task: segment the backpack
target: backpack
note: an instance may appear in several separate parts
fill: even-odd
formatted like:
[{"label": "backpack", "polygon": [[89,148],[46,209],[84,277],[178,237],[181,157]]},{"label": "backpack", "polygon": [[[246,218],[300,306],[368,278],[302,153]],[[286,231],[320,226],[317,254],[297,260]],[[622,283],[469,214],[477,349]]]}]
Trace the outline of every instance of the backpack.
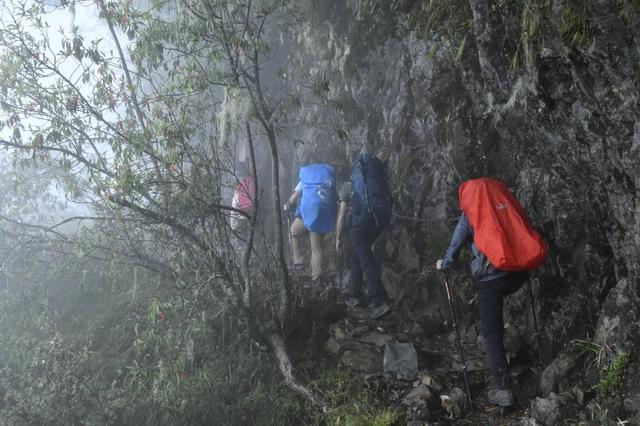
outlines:
[{"label": "backpack", "polygon": [[296,212],[297,216],[301,217],[306,228],[311,231],[321,233],[327,233],[333,231],[336,223],[337,205],[337,196],[335,186],[335,172],[332,166],[324,164],[312,164],[300,168],[299,174],[299,178],[302,183],[302,198]]},{"label": "backpack", "polygon": [[255,187],[254,182],[252,176],[246,176],[241,179],[239,183],[236,187],[234,193],[235,204],[238,208],[246,213],[250,212],[253,208],[253,204],[255,197]]},{"label": "backpack", "polygon": [[352,212],[349,223],[352,227],[361,225],[374,223],[378,228],[382,228],[389,224],[392,216],[393,202],[389,188],[386,170],[386,165],[379,159],[369,154],[363,154],[356,161],[354,165],[351,177],[352,190],[350,203]]},{"label": "backpack", "polygon": [[462,184],[459,191],[459,198],[460,206],[474,231],[474,242],[479,251],[486,256],[489,262],[497,269],[505,271],[524,271],[540,267],[544,262],[547,252],[547,246],[538,232],[531,226],[524,210],[518,201],[503,182],[492,178],[480,178],[467,181]]}]

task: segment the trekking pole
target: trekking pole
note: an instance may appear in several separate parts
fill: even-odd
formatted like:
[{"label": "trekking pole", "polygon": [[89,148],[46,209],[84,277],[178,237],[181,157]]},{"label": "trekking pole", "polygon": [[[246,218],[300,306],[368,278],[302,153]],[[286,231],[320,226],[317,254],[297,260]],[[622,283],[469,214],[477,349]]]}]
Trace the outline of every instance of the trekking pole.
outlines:
[{"label": "trekking pole", "polygon": [[542,359],[540,351],[540,334],[538,325],[536,312],[535,305],[535,300],[532,286],[533,286],[531,279],[529,279],[529,289],[531,304],[534,326],[536,334],[536,338],[538,345],[538,360],[542,366]]},{"label": "trekking pole", "polygon": [[456,333],[457,343],[463,367],[463,372],[468,402],[470,411],[472,412],[473,408],[468,379],[467,374],[467,368],[463,352],[459,330],[453,305],[450,291],[448,281],[449,281],[447,272],[443,271],[445,280],[444,280],[447,297],[450,308],[452,319]]},{"label": "trekking pole", "polygon": [[[286,205],[285,203],[284,208],[287,225],[287,233],[290,246],[291,253],[293,258],[293,248],[291,230],[291,218],[290,211],[289,213],[290,208],[287,203]],[[293,259],[291,261],[293,265]]]},{"label": "trekking pole", "polygon": [[530,279],[529,280],[529,291],[530,295],[532,312],[533,316],[534,326],[536,334],[537,335],[539,339],[539,331],[535,307],[535,301],[532,287],[532,283]]}]

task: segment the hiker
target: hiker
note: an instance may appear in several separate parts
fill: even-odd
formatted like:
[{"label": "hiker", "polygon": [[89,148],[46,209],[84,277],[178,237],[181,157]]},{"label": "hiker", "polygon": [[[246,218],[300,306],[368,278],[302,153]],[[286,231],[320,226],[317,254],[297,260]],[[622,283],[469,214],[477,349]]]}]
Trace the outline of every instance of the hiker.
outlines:
[{"label": "hiker", "polygon": [[494,387],[488,391],[487,398],[490,403],[501,406],[512,406],[514,402],[511,379],[503,343],[504,330],[503,313],[503,301],[505,297],[518,291],[528,277],[528,270],[536,268],[541,265],[546,255],[546,246],[537,232],[531,227],[524,211],[516,199],[503,182],[490,178],[481,178],[468,181],[462,184],[459,191],[460,206],[463,211],[452,235],[450,244],[444,257],[436,262],[436,269],[445,271],[451,268],[460,249],[468,242],[471,246],[472,258],[470,262],[472,275],[477,281],[477,301],[482,330],[486,345],[486,357],[495,381]]},{"label": "hiker", "polygon": [[346,223],[352,243],[353,251],[351,259],[349,290],[349,307],[356,307],[362,305],[362,294],[361,290],[364,271],[373,302],[370,314],[371,319],[377,319],[388,313],[391,309],[387,301],[387,294],[381,279],[380,268],[373,254],[372,246],[383,230],[390,223],[392,208],[392,200],[388,184],[385,164],[379,159],[369,154],[361,154],[354,164],[350,180],[343,185],[339,192],[339,198],[340,204],[336,230],[336,252],[341,252],[341,240],[343,227]]},{"label": "hiker", "polygon": [[301,167],[299,171],[299,181],[285,206],[285,210],[289,210],[298,203],[295,214],[295,218],[290,228],[291,241],[293,256],[293,269],[298,270],[304,270],[304,260],[302,248],[302,239],[308,231],[311,248],[311,278],[314,283],[320,282],[323,278],[323,238],[325,234],[333,231],[335,227],[336,215],[336,205],[337,197],[335,187],[335,172],[332,166],[325,164],[312,164]]},{"label": "hiker", "polygon": [[249,175],[244,175],[239,181],[235,188],[231,207],[245,213],[244,215],[238,211],[232,211],[230,215],[230,226],[237,236],[240,245],[246,244],[247,237],[247,233],[249,229],[249,217],[254,213],[254,204],[256,192],[253,177]]}]

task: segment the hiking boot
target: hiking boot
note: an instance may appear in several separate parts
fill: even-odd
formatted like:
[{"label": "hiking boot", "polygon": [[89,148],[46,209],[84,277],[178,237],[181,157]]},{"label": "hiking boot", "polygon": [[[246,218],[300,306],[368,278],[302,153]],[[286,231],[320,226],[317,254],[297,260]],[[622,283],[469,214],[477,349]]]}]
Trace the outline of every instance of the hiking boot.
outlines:
[{"label": "hiking boot", "polygon": [[513,393],[511,389],[501,389],[496,388],[490,389],[487,393],[487,399],[489,403],[503,407],[509,407],[514,405],[514,398]]},{"label": "hiking boot", "polygon": [[386,301],[380,305],[376,307],[374,306],[370,312],[370,319],[378,319],[382,317],[391,311],[391,308]]}]

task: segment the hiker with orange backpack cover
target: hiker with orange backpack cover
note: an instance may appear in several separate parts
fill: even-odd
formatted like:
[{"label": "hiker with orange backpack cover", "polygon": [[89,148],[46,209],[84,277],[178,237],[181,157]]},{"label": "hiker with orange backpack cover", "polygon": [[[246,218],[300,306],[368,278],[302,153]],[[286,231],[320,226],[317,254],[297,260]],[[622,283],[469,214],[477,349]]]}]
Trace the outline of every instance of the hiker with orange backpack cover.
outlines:
[{"label": "hiker with orange backpack cover", "polygon": [[471,243],[472,259],[470,263],[472,274],[477,281],[477,297],[479,316],[486,345],[487,360],[494,377],[495,387],[487,392],[488,402],[501,406],[510,406],[514,404],[512,385],[503,342],[504,331],[503,310],[503,302],[505,297],[519,290],[528,277],[528,271],[542,265],[547,253],[546,245],[540,236],[530,224],[523,208],[504,183],[496,179],[485,177],[464,182],[459,189],[459,200],[462,213],[454,230],[449,247],[443,259],[437,260],[436,269],[446,271],[452,267],[456,256],[464,245]]}]

